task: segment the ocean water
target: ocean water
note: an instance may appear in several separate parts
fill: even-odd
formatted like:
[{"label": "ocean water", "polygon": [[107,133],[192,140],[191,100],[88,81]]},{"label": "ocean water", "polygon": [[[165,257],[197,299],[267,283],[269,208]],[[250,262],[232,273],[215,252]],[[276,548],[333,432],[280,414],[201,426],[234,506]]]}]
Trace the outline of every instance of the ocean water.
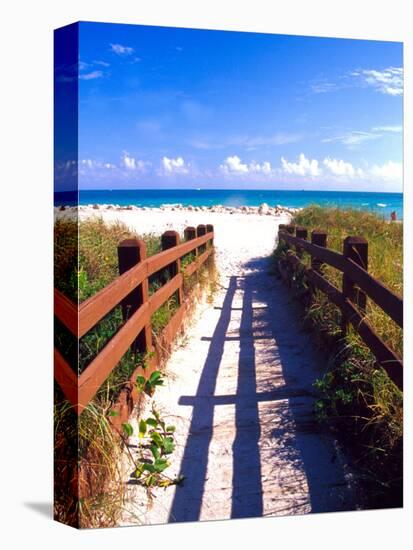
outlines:
[{"label": "ocean water", "polygon": [[[343,208],[353,208],[373,211],[388,218],[391,212],[395,211],[399,220],[403,218],[403,193],[342,192],[338,191],[299,191],[277,190],[218,190],[204,189],[172,190],[168,189],[158,190],[150,189],[146,190],[81,190],[79,194],[79,204],[110,204],[158,207],[162,205],[181,204],[185,206],[208,206],[220,204],[227,206],[258,206],[265,202],[271,206],[280,205],[286,207],[303,207],[313,204]],[[67,204],[72,201],[67,196],[56,197],[56,204]]]}]

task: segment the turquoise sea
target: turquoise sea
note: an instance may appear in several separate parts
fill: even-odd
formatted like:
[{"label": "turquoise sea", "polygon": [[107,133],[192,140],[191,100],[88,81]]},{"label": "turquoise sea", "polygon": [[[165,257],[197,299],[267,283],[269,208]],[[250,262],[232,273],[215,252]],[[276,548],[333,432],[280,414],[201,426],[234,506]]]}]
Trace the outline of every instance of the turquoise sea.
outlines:
[{"label": "turquoise sea", "polygon": [[[145,190],[80,190],[79,195],[79,204],[107,204],[130,205],[153,207],[169,204],[177,204],[199,206],[208,206],[220,204],[227,206],[258,206],[262,203],[267,203],[271,206],[279,205],[287,207],[303,207],[314,204],[344,208],[352,207],[357,209],[373,211],[388,218],[391,212],[396,211],[398,220],[403,218],[403,193],[395,193],[350,192],[332,191],[245,190],[228,190],[194,189],[178,190],[164,189],[160,190],[149,189]],[[63,204],[74,203],[76,196],[69,198],[66,193],[56,195],[56,204]]]}]

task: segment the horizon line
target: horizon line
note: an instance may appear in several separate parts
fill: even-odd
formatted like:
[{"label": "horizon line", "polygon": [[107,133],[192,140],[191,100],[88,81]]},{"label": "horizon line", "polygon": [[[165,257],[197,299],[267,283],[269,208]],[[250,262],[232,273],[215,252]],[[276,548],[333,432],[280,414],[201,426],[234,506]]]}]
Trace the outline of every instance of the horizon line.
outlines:
[{"label": "horizon line", "polygon": [[56,191],[59,192],[68,192],[97,191],[113,192],[122,191],[201,191],[239,191],[243,192],[248,191],[254,192],[261,191],[275,191],[298,192],[319,192],[332,193],[336,192],[347,193],[365,193],[398,194],[403,195],[403,191],[356,191],[337,189],[333,190],[331,189],[327,190],[323,189],[277,189],[259,188],[253,189],[231,188],[207,188],[191,187],[189,188],[123,188],[111,189],[99,188],[101,189],[93,188],[86,188],[69,191]]}]

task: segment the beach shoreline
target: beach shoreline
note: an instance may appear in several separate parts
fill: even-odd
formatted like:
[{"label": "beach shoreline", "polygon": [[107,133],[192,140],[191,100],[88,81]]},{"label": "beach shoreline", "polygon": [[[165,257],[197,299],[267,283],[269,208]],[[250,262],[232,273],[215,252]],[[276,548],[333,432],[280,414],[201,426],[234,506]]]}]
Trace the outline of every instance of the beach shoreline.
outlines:
[{"label": "beach shoreline", "polygon": [[285,214],[293,215],[303,209],[301,208],[286,207],[279,205],[272,206],[264,202],[258,206],[249,206],[245,205],[239,206],[230,206],[219,204],[209,206],[191,205],[186,206],[180,203],[174,204],[162,204],[156,207],[148,206],[141,206],[130,204],[126,205],[114,204],[105,204],[95,203],[86,205],[82,204],[75,206],[64,205],[60,206],[55,206],[55,211],[77,211],[80,213],[95,213],[98,211],[113,211],[120,212],[125,211],[146,212],[150,211],[155,212],[194,212],[217,213],[260,215],[277,216]]}]

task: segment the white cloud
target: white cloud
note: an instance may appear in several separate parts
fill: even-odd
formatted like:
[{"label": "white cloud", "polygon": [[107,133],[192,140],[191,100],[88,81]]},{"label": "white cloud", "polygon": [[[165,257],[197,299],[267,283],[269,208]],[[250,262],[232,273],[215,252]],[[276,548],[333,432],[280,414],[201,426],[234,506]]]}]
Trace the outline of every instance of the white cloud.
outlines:
[{"label": "white cloud", "polygon": [[225,173],[239,174],[248,173],[248,168],[247,164],[242,163],[240,158],[236,155],[227,157],[222,165],[220,165],[220,169]]},{"label": "white cloud", "polygon": [[355,147],[365,142],[377,139],[382,137],[382,134],[374,132],[357,131],[353,131],[345,134],[322,139],[322,143],[338,142],[350,148]]},{"label": "white cloud", "polygon": [[382,165],[373,165],[370,170],[370,174],[374,177],[388,181],[401,182],[403,178],[403,168],[402,163],[392,162],[394,161],[389,161]]},{"label": "white cloud", "polygon": [[126,150],[123,154],[121,161],[123,167],[127,169],[127,170],[144,172],[146,169],[150,164],[150,163],[142,160],[136,159],[130,155],[129,154]]},{"label": "white cloud", "polygon": [[99,70],[95,70],[88,73],[80,74],[79,75],[79,80],[90,80],[102,77],[103,76],[103,72]]},{"label": "white cloud", "polygon": [[254,161],[250,163],[249,168],[250,172],[256,172],[266,174],[270,174],[272,170],[270,162],[266,161],[265,161],[261,164],[259,164]]},{"label": "white cloud", "polygon": [[401,133],[403,131],[403,127],[400,125],[388,125],[384,126],[381,126],[373,127],[372,130],[374,132],[397,133]]},{"label": "white cloud", "polygon": [[351,75],[355,77],[360,78],[365,85],[370,86],[379,92],[387,95],[398,96],[403,94],[403,67],[389,67],[382,70],[369,69],[357,70],[352,72]]},{"label": "white cloud", "polygon": [[226,174],[239,175],[252,173],[257,174],[257,173],[269,175],[272,171],[271,164],[267,160],[260,164],[254,161],[248,164],[242,163],[241,159],[237,155],[226,157],[224,162],[220,166],[220,171]]},{"label": "white cloud", "polygon": [[136,168],[136,162],[135,158],[131,157],[128,153],[125,152],[123,155],[122,160],[123,166],[128,169],[131,170],[135,170]]},{"label": "white cloud", "polygon": [[281,159],[282,168],[284,173],[303,176],[313,176],[311,177],[319,176],[321,172],[319,166],[318,160],[312,159],[313,160],[307,159],[305,155],[301,152],[298,163],[288,162],[283,156]]},{"label": "white cloud", "polygon": [[104,162],[96,160],[90,159],[83,159],[79,161],[80,168],[82,169],[97,170],[102,168],[109,169],[117,169],[116,165],[108,162]]},{"label": "white cloud", "polygon": [[118,55],[130,55],[134,52],[134,48],[126,46],[119,44],[110,44],[110,50]]},{"label": "white cloud", "polygon": [[369,131],[351,131],[343,134],[325,138],[321,140],[324,143],[341,143],[350,149],[354,149],[367,142],[383,138],[388,138],[390,134],[394,134],[401,133],[404,128],[400,125],[384,125],[372,127]]},{"label": "white cloud", "polygon": [[189,165],[185,163],[184,159],[182,157],[178,157],[175,159],[166,157],[163,157],[161,162],[165,174],[175,174],[173,173],[181,174],[185,174],[189,173]]},{"label": "white cloud", "polygon": [[92,168],[97,165],[96,161],[95,161],[91,159],[82,159],[80,162],[80,163],[82,166],[86,166],[88,168]]},{"label": "white cloud", "polygon": [[366,164],[363,169],[341,159],[327,157],[321,162],[315,159],[311,160],[301,153],[298,163],[287,162],[283,157],[281,161],[283,174],[306,176],[323,176],[338,182],[344,182],[351,180],[362,183],[367,182],[373,183],[379,181],[388,184],[394,184],[401,185],[403,178],[403,170],[402,163],[392,161],[388,161],[381,165],[375,164],[370,166]]},{"label": "white cloud", "polygon": [[328,157],[323,160],[323,164],[331,174],[338,176],[344,176],[350,178],[354,178],[355,176],[362,177],[363,175],[363,170],[359,168],[358,169],[354,168],[352,164],[348,162],[341,160],[333,159]]}]

